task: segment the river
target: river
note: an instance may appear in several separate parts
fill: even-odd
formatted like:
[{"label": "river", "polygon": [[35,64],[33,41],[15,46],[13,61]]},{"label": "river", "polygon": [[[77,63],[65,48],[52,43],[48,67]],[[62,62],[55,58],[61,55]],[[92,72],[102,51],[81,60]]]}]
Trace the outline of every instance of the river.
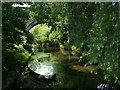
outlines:
[{"label": "river", "polygon": [[90,65],[92,66],[81,66],[78,61],[78,60],[79,59],[74,56],[66,55],[61,54],[63,53],[57,52],[51,52],[47,53],[43,52],[39,52],[35,54],[34,54],[31,58],[30,62],[37,59],[38,60],[41,62],[45,62],[48,61],[52,63],[56,73],[55,74],[55,78],[50,80],[44,79],[40,77],[39,79],[38,76],[34,74],[31,74],[27,66],[25,69],[22,73],[17,83],[16,87],[23,88],[96,88],[98,84],[105,83],[107,82],[102,79],[103,78],[102,74],[97,74],[97,75],[89,73],[93,70],[98,68],[98,66]]}]

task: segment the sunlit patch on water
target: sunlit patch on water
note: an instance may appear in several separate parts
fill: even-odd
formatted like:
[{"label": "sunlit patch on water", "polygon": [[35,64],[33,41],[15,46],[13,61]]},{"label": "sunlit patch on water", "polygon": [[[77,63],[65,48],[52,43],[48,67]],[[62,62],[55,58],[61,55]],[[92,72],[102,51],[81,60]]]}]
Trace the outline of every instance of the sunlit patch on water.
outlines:
[{"label": "sunlit patch on water", "polygon": [[88,71],[89,72],[94,69],[98,67],[96,66],[88,66],[84,67],[86,66],[74,65],[69,66],[70,69],[80,72],[84,72]]},{"label": "sunlit patch on water", "polygon": [[115,90],[117,89],[109,84],[101,84],[97,86],[97,89],[100,90]]},{"label": "sunlit patch on water", "polygon": [[48,79],[54,75],[55,73],[55,69],[54,71],[53,64],[52,63],[48,61],[40,62],[36,59],[36,60],[31,61],[28,66],[31,70],[38,74],[42,75],[46,78]]}]

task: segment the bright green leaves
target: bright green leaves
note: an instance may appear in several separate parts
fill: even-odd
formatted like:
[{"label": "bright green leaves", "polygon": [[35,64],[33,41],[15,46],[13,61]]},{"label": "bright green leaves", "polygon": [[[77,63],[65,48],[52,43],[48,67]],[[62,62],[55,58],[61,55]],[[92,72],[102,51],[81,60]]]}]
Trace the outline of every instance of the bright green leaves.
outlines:
[{"label": "bright green leaves", "polygon": [[48,37],[51,30],[51,27],[46,26],[48,25],[42,24],[44,25],[39,24],[35,26],[29,31],[33,34],[34,38],[35,43],[36,42],[40,42],[44,43],[45,41],[49,39],[49,37]]},{"label": "bright green leaves", "polygon": [[9,52],[12,53],[9,55],[11,55],[13,60],[18,61],[20,63],[24,63],[29,59],[27,58],[31,55],[30,54],[27,50],[26,51],[22,45],[18,45],[14,44],[14,46],[15,50]]},{"label": "bright green leaves", "polygon": [[32,33],[34,37],[34,43],[35,43],[41,46],[42,43],[42,47],[49,42],[50,42],[54,45],[55,44],[57,44],[61,42],[61,39],[63,35],[60,30],[52,31],[51,32],[51,27],[49,27],[45,24],[39,24],[35,26],[30,30],[30,33]]},{"label": "bright green leaves", "polygon": [[50,33],[49,38],[50,41],[54,43],[59,43],[62,37],[62,33],[60,31],[56,30],[57,31],[52,31],[52,33]]},{"label": "bright green leaves", "polygon": [[34,3],[31,8],[30,12],[29,16],[30,14],[30,18],[37,20],[40,23],[47,23],[47,25],[52,27],[49,37],[49,40],[52,41],[53,44],[58,43],[64,43],[65,39],[67,41],[66,37],[67,37],[68,28],[69,22],[70,16],[69,18],[70,13],[68,12],[70,12],[68,7],[68,3],[56,3],[47,2],[43,3]]}]

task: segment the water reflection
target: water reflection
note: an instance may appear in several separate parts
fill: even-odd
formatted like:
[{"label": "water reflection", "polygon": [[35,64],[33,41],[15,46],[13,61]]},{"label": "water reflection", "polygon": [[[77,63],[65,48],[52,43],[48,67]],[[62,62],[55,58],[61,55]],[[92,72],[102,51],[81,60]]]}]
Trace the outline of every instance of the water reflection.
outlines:
[{"label": "water reflection", "polygon": [[[25,79],[21,81],[21,83],[25,84],[21,86],[23,87],[30,87],[28,86],[33,85],[37,87],[37,88],[41,88],[44,84],[45,89],[46,87],[51,88],[49,87],[56,88],[96,88],[97,90],[97,84],[104,82],[102,78],[103,78],[101,74],[95,75],[91,74],[90,71],[98,67],[94,66],[86,66],[88,67],[81,66],[75,62],[73,58],[67,59],[64,55],[62,58],[62,55],[60,53],[54,52],[54,54],[50,53],[39,53],[33,56],[31,60],[31,63],[29,63],[28,67],[36,73],[42,75],[44,75],[46,79],[36,77],[33,75],[32,74],[32,78],[29,72]],[[51,75],[55,74],[55,82],[53,82],[54,80],[46,80],[50,77],[48,76],[53,76]],[[25,81],[28,82],[30,83],[25,83]],[[33,79],[34,77],[35,79]],[[35,84],[32,84],[33,83]]]},{"label": "water reflection", "polygon": [[52,77],[55,73],[55,71],[51,62],[48,61],[40,62],[36,59],[36,60],[31,61],[28,66],[32,71],[38,74],[42,75],[46,78],[48,79]]},{"label": "water reflection", "polygon": [[69,68],[73,69],[71,70],[76,70],[78,72],[89,72],[93,70],[98,68],[98,66],[91,66],[93,65],[89,66],[86,66],[86,67],[78,65],[70,65]]},{"label": "water reflection", "polygon": [[115,87],[114,87],[109,84],[101,84],[97,86],[97,89],[100,90],[116,90]]}]

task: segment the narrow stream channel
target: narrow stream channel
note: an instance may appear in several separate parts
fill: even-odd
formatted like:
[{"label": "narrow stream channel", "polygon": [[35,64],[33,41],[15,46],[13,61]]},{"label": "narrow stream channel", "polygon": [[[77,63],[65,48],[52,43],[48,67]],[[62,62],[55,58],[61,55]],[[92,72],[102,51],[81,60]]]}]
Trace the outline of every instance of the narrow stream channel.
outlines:
[{"label": "narrow stream channel", "polygon": [[[35,61],[33,60],[38,60],[41,64],[47,62],[49,63],[50,62],[52,66],[51,68],[55,68],[47,71],[52,74],[49,75],[51,75],[55,73],[52,78],[48,78],[49,76],[44,76],[45,73],[42,73],[42,71],[38,74],[43,74],[42,76],[38,75],[34,72],[31,72],[28,67],[26,67],[19,79],[17,83],[16,87],[23,88],[97,88],[97,84],[98,85],[101,83],[105,83],[105,81],[101,79],[103,78],[102,75],[94,75],[90,73],[91,70],[97,68],[97,66],[89,66],[83,67],[85,66],[80,66],[79,64],[75,62],[73,58],[69,56],[70,59],[67,59],[68,56],[61,55],[59,52],[55,52],[47,53],[40,52],[32,56],[31,60],[28,65],[29,67],[30,62]],[[43,69],[43,72],[44,72],[45,69]],[[54,73],[52,73],[53,72],[54,70]],[[35,71],[34,69],[33,71]]]}]

